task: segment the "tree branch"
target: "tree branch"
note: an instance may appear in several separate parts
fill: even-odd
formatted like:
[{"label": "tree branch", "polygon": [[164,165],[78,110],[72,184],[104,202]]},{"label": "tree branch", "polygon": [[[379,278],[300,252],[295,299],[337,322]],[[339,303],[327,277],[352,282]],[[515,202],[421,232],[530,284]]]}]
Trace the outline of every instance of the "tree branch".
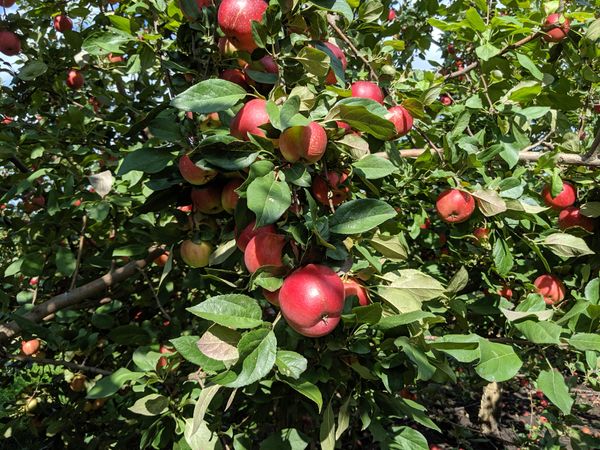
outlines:
[{"label": "tree branch", "polygon": [[66,361],[64,360],[56,360],[44,358],[40,358],[28,356],[18,355],[5,355],[6,358],[9,359],[40,364],[53,365],[57,365],[76,370],[105,375],[109,375],[113,373],[107,370]]},{"label": "tree branch", "polygon": [[[82,286],[53,297],[45,302],[38,305],[22,317],[28,321],[39,322],[49,315],[63,309],[80,303],[92,296],[97,295],[104,291],[108,288],[125,280],[136,274],[138,270],[143,268],[163,253],[166,249],[162,248],[153,247],[146,258],[130,262],[124,266],[112,271],[97,279]],[[0,345],[20,334],[21,330],[17,322],[13,321],[6,324],[0,325]]]},{"label": "tree branch", "polygon": [[25,165],[18,157],[14,156],[9,158],[9,162],[10,161],[14,164],[17,169],[23,173],[29,173],[29,169]]}]

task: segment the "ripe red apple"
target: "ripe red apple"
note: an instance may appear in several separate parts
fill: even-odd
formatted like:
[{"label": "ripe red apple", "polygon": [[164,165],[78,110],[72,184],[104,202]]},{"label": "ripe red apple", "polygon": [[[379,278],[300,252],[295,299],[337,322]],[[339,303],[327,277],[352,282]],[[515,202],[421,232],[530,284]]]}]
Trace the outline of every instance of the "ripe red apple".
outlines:
[{"label": "ripe red apple", "polygon": [[444,106],[448,106],[452,105],[453,101],[451,97],[450,96],[446,94],[442,94],[440,97],[440,101]]},{"label": "ripe red apple", "polygon": [[389,9],[388,16],[388,21],[391,21],[395,20],[396,16],[396,11],[393,9]]},{"label": "ripe red apple", "polygon": [[302,335],[309,337],[318,337],[326,335],[332,332],[339,322],[344,305],[344,286],[339,276],[329,267],[322,265],[308,264],[286,277],[280,290],[279,300],[282,313],[290,327]]},{"label": "ripe red apple", "polygon": [[328,206],[331,199],[331,205],[336,206],[342,203],[348,199],[350,195],[350,188],[344,184],[348,178],[348,174],[332,171],[327,172],[325,179],[322,175],[318,175],[313,178],[312,185],[312,192],[316,200],[323,205]]},{"label": "ripe red apple", "polygon": [[353,131],[350,125],[345,122],[339,121],[335,121],[336,124],[338,128],[343,129],[345,133],[343,134],[347,134]]},{"label": "ripe red apple", "polygon": [[261,66],[257,69],[260,71],[263,71],[267,73],[278,74],[279,72],[279,68],[274,58],[270,55],[266,55],[260,59],[258,65]]},{"label": "ripe red apple", "polygon": [[190,157],[186,154],[179,159],[178,166],[181,176],[189,183],[195,185],[203,185],[209,182],[217,175],[216,171],[199,167],[192,161]]},{"label": "ripe red apple", "polygon": [[400,137],[405,135],[412,129],[413,125],[413,118],[407,109],[402,106],[395,106],[388,109],[388,113],[385,117],[394,124],[396,131],[396,137]]},{"label": "ripe red apple", "polygon": [[[342,50],[336,45],[330,42],[323,42],[323,45],[327,47],[331,52],[340,62],[344,72],[347,68],[347,60]],[[337,80],[335,73],[331,68],[326,77],[326,84],[335,84]]]},{"label": "ripe red apple", "polygon": [[67,86],[72,89],[77,90],[83,87],[84,83],[84,77],[82,73],[77,70],[73,69],[68,72],[66,82]]},{"label": "ripe red apple", "polygon": [[512,298],[513,294],[512,289],[507,286],[503,286],[502,288],[498,289],[497,293],[502,297],[503,297],[509,300]]},{"label": "ripe red apple", "polygon": [[566,291],[565,286],[559,278],[553,275],[546,274],[538,277],[534,282],[534,286],[536,287],[536,291],[543,296],[545,303],[551,305],[559,302],[564,299]]},{"label": "ripe red apple", "polygon": [[15,56],[21,52],[21,43],[19,39],[16,34],[10,31],[3,30],[5,31],[0,31],[0,52],[8,56]]},{"label": "ripe red apple", "polygon": [[220,77],[221,79],[229,81],[237,84],[243,88],[247,90],[249,86],[248,84],[248,80],[244,72],[239,69],[226,69],[221,72]]},{"label": "ripe red apple", "polygon": [[117,63],[121,63],[125,61],[125,59],[123,55],[116,55],[112,53],[109,53],[107,57],[107,58],[109,62],[114,64]]},{"label": "ripe red apple", "polygon": [[222,190],[220,186],[213,185],[205,188],[194,188],[191,193],[191,197],[194,211],[198,211],[207,214],[216,214],[224,210],[221,201]]},{"label": "ripe red apple", "polygon": [[14,119],[13,118],[8,116],[4,116],[4,117],[1,122],[2,124],[7,125],[11,124],[12,123]]},{"label": "ripe red apple", "polygon": [[5,8],[9,8],[14,5],[16,0],[0,0],[0,6],[2,6]]},{"label": "ripe red apple", "polygon": [[285,243],[285,236],[273,233],[259,233],[249,241],[244,252],[244,262],[247,269],[250,273],[254,273],[259,269],[263,267],[268,266],[267,270],[273,273],[277,273],[279,269],[283,268],[282,254]]},{"label": "ripe red apple", "polygon": [[37,286],[39,282],[39,277],[35,276],[37,277],[32,277],[29,281],[29,285],[33,287]]},{"label": "ripe red apple", "polygon": [[557,210],[561,210],[565,208],[574,204],[577,198],[577,192],[575,187],[571,183],[567,182],[563,182],[563,186],[561,192],[554,198],[551,193],[551,187],[549,183],[543,188],[542,192],[542,196],[544,201],[546,205],[552,208]]},{"label": "ripe red apple", "polygon": [[241,108],[232,121],[230,125],[230,131],[233,136],[237,138],[245,141],[249,140],[248,133],[260,136],[265,137],[265,131],[258,127],[269,123],[269,117],[266,108],[266,101],[261,99],[253,99],[248,102]]},{"label": "ripe red apple", "polygon": [[277,290],[273,292],[269,291],[268,290],[263,288],[262,291],[263,295],[267,301],[273,305],[278,307],[280,306],[279,301],[279,299],[280,289]]},{"label": "ripe red apple", "polygon": [[423,224],[420,225],[420,229],[424,229],[425,230],[430,228],[431,224],[431,219],[430,221],[429,217],[426,217]]},{"label": "ripe red apple", "polygon": [[21,346],[21,351],[23,355],[29,356],[33,355],[39,350],[40,346],[40,340],[38,339],[33,339],[26,341],[22,341]]},{"label": "ripe red apple", "polygon": [[272,224],[261,227],[255,229],[256,221],[254,220],[247,225],[241,233],[237,234],[237,229],[234,234],[237,236],[236,240],[236,244],[239,249],[243,252],[245,251],[248,244],[251,239],[259,234],[264,233],[276,233],[276,227]]},{"label": "ripe red apple", "polygon": [[223,0],[219,6],[217,19],[219,26],[223,32],[239,49],[251,52],[257,47],[252,36],[252,21],[261,21],[264,13],[269,5],[263,0]]},{"label": "ripe red apple", "polygon": [[236,178],[228,182],[224,187],[221,194],[221,203],[225,211],[229,213],[233,213],[239,199],[239,196],[235,190],[239,187],[244,183],[243,179]]},{"label": "ripe red apple", "polygon": [[[164,354],[173,354],[174,352],[172,349],[162,344],[159,348],[159,353]],[[168,365],[168,359],[165,357],[160,357],[157,363],[157,369],[162,368]]]},{"label": "ripe red apple", "polygon": [[366,98],[371,99],[383,104],[384,100],[384,95],[381,89],[374,83],[367,81],[357,81],[351,85],[352,97]]},{"label": "ripe red apple", "polygon": [[345,298],[350,296],[354,296],[358,297],[358,302],[360,306],[367,306],[370,302],[367,290],[362,283],[361,283],[354,278],[348,278],[343,282],[344,286],[344,292]]},{"label": "ripe red apple", "polygon": [[600,114],[600,103],[596,104],[593,107],[595,113]]},{"label": "ripe red apple", "polygon": [[544,23],[542,28],[546,33],[543,37],[544,40],[548,42],[559,42],[566,38],[568,33],[570,29],[570,22],[567,18],[560,14],[556,13],[549,15]]},{"label": "ripe red apple", "polygon": [[441,219],[446,222],[451,223],[460,223],[468,220],[475,210],[475,200],[469,193],[456,189],[448,189],[439,195],[436,202],[436,209]]},{"label": "ripe red apple", "polygon": [[157,266],[162,267],[164,267],[167,262],[169,258],[169,254],[171,254],[167,251],[165,251],[165,252],[155,259],[154,262]]},{"label": "ripe red apple", "polygon": [[473,234],[478,241],[485,241],[489,239],[490,229],[485,227],[479,227],[474,229]]},{"label": "ripe red apple", "polygon": [[306,126],[294,126],[286,129],[281,135],[279,140],[280,150],[285,160],[289,162],[296,162],[300,160],[304,160],[310,163],[314,163],[320,160],[324,154],[327,146],[327,136],[323,127],[315,122],[311,122]]},{"label": "ripe red apple", "polygon": [[178,210],[185,213],[189,213],[193,211],[193,207],[190,203],[190,205],[186,205],[180,206],[177,207]]},{"label": "ripe red apple", "polygon": [[582,228],[590,232],[594,231],[595,225],[594,219],[583,215],[578,207],[571,206],[562,210],[559,214],[558,225],[561,230],[565,230],[569,228],[577,226]]},{"label": "ripe red apple", "polygon": [[183,241],[180,247],[180,253],[183,260],[186,264],[194,268],[206,267],[209,263],[209,258],[213,250],[213,248],[211,244],[207,242],[202,242],[196,243],[189,239],[184,241]]},{"label": "ripe red apple", "polygon": [[447,50],[448,54],[454,55],[455,53],[455,48],[453,44],[451,43],[447,45]]},{"label": "ripe red apple", "polygon": [[63,15],[57,15],[59,16],[55,16],[53,21],[53,25],[56,31],[63,33],[66,31],[70,31],[73,27],[73,23],[71,19],[67,16]]}]

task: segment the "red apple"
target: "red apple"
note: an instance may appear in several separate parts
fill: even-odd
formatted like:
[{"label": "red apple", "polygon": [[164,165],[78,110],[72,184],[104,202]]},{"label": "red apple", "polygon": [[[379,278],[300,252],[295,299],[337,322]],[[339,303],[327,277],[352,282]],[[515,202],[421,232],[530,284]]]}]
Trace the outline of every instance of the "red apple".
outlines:
[{"label": "red apple", "polygon": [[447,50],[448,54],[450,54],[454,55],[455,53],[455,48],[453,44],[451,43],[447,45]]},{"label": "red apple", "polygon": [[217,19],[219,26],[223,32],[239,49],[251,52],[257,47],[252,36],[252,21],[261,21],[264,13],[268,6],[264,0],[223,0],[219,6]]},{"label": "red apple", "polygon": [[236,241],[237,246],[243,253],[251,239],[259,234],[264,233],[276,233],[276,227],[272,224],[261,227],[255,229],[256,221],[254,220],[247,225],[241,233],[237,234],[237,230],[234,234],[237,236]]},{"label": "red apple", "polygon": [[123,55],[116,55],[112,53],[109,53],[107,57],[108,61],[111,63],[120,63],[125,61],[125,59]]},{"label": "red apple", "polygon": [[84,77],[82,73],[77,70],[73,69],[68,72],[66,82],[67,86],[72,89],[77,90],[83,87],[84,83]]},{"label": "red apple", "polygon": [[413,120],[412,116],[407,109],[402,106],[395,106],[388,109],[388,113],[385,117],[394,124],[396,131],[396,137],[400,137],[405,135],[412,129],[413,125]]},{"label": "red apple", "polygon": [[53,21],[53,25],[56,31],[63,33],[66,31],[70,31],[73,27],[73,23],[71,19],[67,16],[63,15],[57,15],[59,16],[55,16]]},{"label": "red apple", "polygon": [[561,230],[565,230],[572,227],[580,227],[590,232],[594,231],[595,225],[594,219],[583,215],[578,207],[571,206],[562,210],[559,214],[558,225]]},{"label": "red apple", "polygon": [[232,121],[230,125],[230,131],[233,136],[242,140],[249,140],[248,133],[260,136],[265,137],[265,131],[258,127],[269,123],[269,117],[266,108],[266,101],[261,99],[253,99],[248,102],[241,108]]},{"label": "red apple", "polygon": [[8,116],[4,116],[4,117],[1,122],[2,124],[7,125],[11,124],[12,123],[14,119],[13,118]]},{"label": "red apple", "polygon": [[188,155],[184,155],[179,159],[178,166],[181,176],[189,183],[195,185],[203,185],[209,182],[217,175],[216,171],[199,167],[194,163]]},{"label": "red apple", "polygon": [[348,278],[343,282],[344,286],[344,292],[345,298],[350,296],[354,296],[358,297],[358,302],[360,306],[367,306],[370,302],[367,290],[362,284],[353,278]]},{"label": "red apple", "polygon": [[371,99],[383,104],[384,100],[384,95],[381,89],[374,83],[367,81],[357,81],[351,85],[352,97],[366,98]]},{"label": "red apple", "polygon": [[228,182],[224,187],[221,194],[221,203],[225,211],[229,213],[233,213],[239,199],[239,196],[235,190],[239,187],[244,183],[243,179],[236,178]]},{"label": "red apple", "polygon": [[198,211],[207,214],[216,214],[224,210],[221,201],[222,189],[216,185],[203,188],[195,188],[192,190],[191,197],[194,211]]},{"label": "red apple", "polygon": [[485,227],[479,227],[474,229],[473,234],[478,241],[486,241],[489,239],[490,229]]},{"label": "red apple", "polygon": [[[160,357],[157,363],[157,369],[162,368],[168,365],[168,359],[165,357]],[[159,349],[159,353],[164,354],[173,354],[174,352],[173,350],[168,347],[161,345]]]},{"label": "red apple", "polygon": [[273,292],[269,291],[268,290],[263,288],[262,291],[264,297],[273,305],[278,307],[280,306],[279,299],[280,289],[277,290]]},{"label": "red apple", "polygon": [[239,69],[226,69],[221,72],[220,77],[221,79],[229,81],[237,84],[246,90],[249,87],[247,78],[244,72]]},{"label": "red apple", "polygon": [[593,107],[595,113],[600,114],[600,103],[596,104]]},{"label": "red apple", "polygon": [[498,295],[505,298],[509,300],[512,298],[513,294],[512,289],[507,286],[505,286],[497,290]]},{"label": "red apple", "polygon": [[285,243],[285,237],[281,235],[273,233],[259,233],[249,241],[244,252],[244,262],[247,269],[250,273],[254,273],[259,269],[266,266],[268,271],[273,273],[277,273],[279,269],[283,268],[282,254]]},{"label": "red apple", "polygon": [[446,94],[442,94],[440,97],[440,101],[444,106],[448,106],[452,105],[453,101],[451,97],[450,96]]},{"label": "red apple", "polygon": [[350,125],[345,122],[339,121],[335,121],[336,124],[338,128],[343,129],[345,133],[343,134],[347,134],[353,131]]},{"label": "red apple", "polygon": [[548,42],[559,42],[566,38],[568,33],[570,29],[570,23],[568,19],[562,15],[557,13],[549,15],[541,28],[547,33],[542,38]]},{"label": "red apple", "polygon": [[282,313],[290,327],[302,335],[309,337],[318,337],[326,335],[332,332],[339,322],[344,305],[344,286],[339,276],[329,267],[322,265],[308,264],[286,277],[280,290],[279,300]]},{"label": "red apple", "polygon": [[448,189],[439,195],[436,202],[436,209],[441,219],[446,222],[451,223],[460,223],[468,220],[475,210],[475,200],[469,193],[456,189]]},{"label": "red apple", "polygon": [[165,252],[155,259],[154,262],[157,266],[162,267],[164,267],[166,264],[169,258],[169,253],[170,252],[166,251]]},{"label": "red apple", "polygon": [[178,210],[185,213],[189,213],[193,211],[193,207],[190,203],[190,205],[186,205],[180,206],[177,207]]},{"label": "red apple", "polygon": [[29,285],[33,287],[37,286],[39,282],[39,277],[35,276],[37,277],[32,277],[29,281]]},{"label": "red apple", "polygon": [[429,229],[431,225],[431,220],[427,217],[426,217],[423,224],[420,225],[420,229]]},{"label": "red apple", "polygon": [[279,68],[273,57],[270,55],[266,55],[259,60],[259,64],[265,72],[274,74],[278,74],[279,72]]},{"label": "red apple", "polygon": [[209,258],[213,250],[213,248],[211,244],[207,242],[202,242],[196,243],[191,240],[184,240],[180,247],[180,253],[183,260],[186,264],[194,268],[206,267],[209,263]]},{"label": "red apple", "polygon": [[23,355],[29,356],[33,355],[39,350],[40,346],[40,340],[38,339],[33,339],[26,341],[22,341],[21,346],[21,351]]},{"label": "red apple", "polygon": [[9,8],[14,5],[16,0],[0,0],[0,6],[2,6],[5,8]]},{"label": "red apple", "polygon": [[396,13],[394,9],[389,9],[388,16],[388,21],[392,21],[395,20],[396,16]]},{"label": "red apple", "polygon": [[543,296],[545,303],[551,305],[559,302],[564,299],[566,291],[565,286],[559,278],[553,275],[546,274],[540,276],[533,282],[537,292]]},{"label": "red apple", "polygon": [[8,56],[15,56],[21,52],[21,43],[19,39],[16,34],[10,31],[3,30],[5,31],[0,31],[0,52]]},{"label": "red apple", "polygon": [[551,191],[551,187],[548,183],[543,189],[542,192],[542,196],[544,201],[546,205],[552,208],[557,210],[561,210],[565,208],[574,204],[577,198],[577,192],[575,187],[571,183],[567,182],[563,182],[563,186],[561,192],[555,197],[552,196]]},{"label": "red apple", "polygon": [[289,162],[296,162],[300,160],[304,160],[310,163],[314,163],[320,160],[324,154],[327,146],[327,136],[323,127],[315,122],[311,122],[306,126],[294,126],[286,129],[281,135],[279,140],[280,150],[285,160]]},{"label": "red apple", "polygon": [[336,206],[342,203],[348,199],[350,195],[350,188],[344,184],[348,178],[348,174],[332,171],[326,173],[326,179],[320,175],[314,176],[312,183],[312,192],[316,200],[323,205],[329,206],[331,201],[332,206]]},{"label": "red apple", "polygon": [[[332,43],[328,42],[323,42],[323,45],[327,47],[331,52],[340,62],[342,66],[344,72],[347,68],[347,60],[342,50],[336,45]],[[326,81],[327,84],[335,84],[337,80],[335,73],[331,68],[327,74]]]}]

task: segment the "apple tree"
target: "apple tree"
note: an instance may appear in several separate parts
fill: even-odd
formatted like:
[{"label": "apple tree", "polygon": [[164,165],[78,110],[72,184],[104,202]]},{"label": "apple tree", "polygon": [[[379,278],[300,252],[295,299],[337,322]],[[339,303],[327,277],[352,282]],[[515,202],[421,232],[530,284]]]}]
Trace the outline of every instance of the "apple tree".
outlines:
[{"label": "apple tree", "polygon": [[517,448],[600,447],[597,428],[600,357],[600,35],[599,2],[428,1],[280,0],[100,0],[58,1],[0,0],[1,89],[0,116],[0,429],[8,448],[340,449]]}]

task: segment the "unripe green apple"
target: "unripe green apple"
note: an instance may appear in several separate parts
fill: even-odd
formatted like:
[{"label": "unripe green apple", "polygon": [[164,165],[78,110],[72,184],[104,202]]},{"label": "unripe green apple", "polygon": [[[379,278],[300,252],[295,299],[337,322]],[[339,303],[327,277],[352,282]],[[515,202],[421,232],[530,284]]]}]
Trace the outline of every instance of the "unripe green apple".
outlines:
[{"label": "unripe green apple", "polygon": [[180,247],[180,254],[185,263],[194,268],[206,267],[209,263],[210,254],[211,256],[213,249],[211,244],[207,242],[202,242],[196,243],[189,239],[184,241],[183,241]]}]

